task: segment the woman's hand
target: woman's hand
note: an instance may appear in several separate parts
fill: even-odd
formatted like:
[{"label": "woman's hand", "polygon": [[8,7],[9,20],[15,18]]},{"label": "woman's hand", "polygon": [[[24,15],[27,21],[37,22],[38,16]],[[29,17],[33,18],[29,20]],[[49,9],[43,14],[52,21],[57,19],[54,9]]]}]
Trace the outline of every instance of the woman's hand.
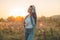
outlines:
[{"label": "woman's hand", "polygon": [[30,23],[26,23],[25,26],[28,26],[29,24]]}]

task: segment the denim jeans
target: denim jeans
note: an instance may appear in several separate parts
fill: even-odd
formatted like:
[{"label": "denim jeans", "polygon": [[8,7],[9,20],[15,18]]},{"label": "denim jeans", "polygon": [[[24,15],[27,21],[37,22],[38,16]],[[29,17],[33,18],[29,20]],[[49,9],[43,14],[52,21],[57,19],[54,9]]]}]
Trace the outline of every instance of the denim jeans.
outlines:
[{"label": "denim jeans", "polygon": [[25,28],[25,40],[33,40],[34,34],[34,29],[32,27],[31,29],[29,28],[30,29]]}]

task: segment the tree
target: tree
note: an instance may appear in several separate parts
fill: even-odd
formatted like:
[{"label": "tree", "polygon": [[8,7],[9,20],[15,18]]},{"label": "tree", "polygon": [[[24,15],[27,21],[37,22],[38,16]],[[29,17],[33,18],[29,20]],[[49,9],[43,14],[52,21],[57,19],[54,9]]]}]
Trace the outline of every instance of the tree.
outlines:
[{"label": "tree", "polygon": [[15,17],[11,16],[6,19],[10,22],[15,22]]},{"label": "tree", "polygon": [[0,22],[3,22],[6,21],[2,18],[1,17]]},{"label": "tree", "polygon": [[21,22],[25,19],[23,17],[19,16],[17,16],[15,20],[17,22]]}]

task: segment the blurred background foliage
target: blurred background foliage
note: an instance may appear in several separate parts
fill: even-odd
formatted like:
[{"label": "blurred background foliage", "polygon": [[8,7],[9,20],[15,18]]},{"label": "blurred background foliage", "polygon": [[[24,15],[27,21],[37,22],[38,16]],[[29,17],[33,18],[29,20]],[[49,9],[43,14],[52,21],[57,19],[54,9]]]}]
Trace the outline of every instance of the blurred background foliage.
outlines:
[{"label": "blurred background foliage", "polygon": [[[37,23],[35,27],[35,33],[34,40],[60,40],[60,17],[55,16],[49,17],[41,16],[43,17],[39,17],[37,20]],[[12,18],[9,19],[8,17],[9,20],[7,21],[2,18],[0,20],[0,40],[24,40],[24,33],[23,20],[21,23],[20,21],[18,22],[13,21],[13,23],[10,19]]]}]

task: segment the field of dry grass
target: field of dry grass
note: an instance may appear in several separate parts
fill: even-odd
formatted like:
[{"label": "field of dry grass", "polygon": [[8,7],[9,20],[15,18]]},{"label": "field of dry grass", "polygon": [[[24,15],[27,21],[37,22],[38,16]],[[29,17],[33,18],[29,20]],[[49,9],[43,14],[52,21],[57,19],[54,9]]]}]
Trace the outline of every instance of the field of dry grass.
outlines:
[{"label": "field of dry grass", "polygon": [[[56,25],[59,24],[57,21],[52,20],[48,19],[50,20],[46,19],[41,19],[40,21],[40,18],[37,22],[37,24],[35,28],[35,35],[34,40],[60,40],[60,25]],[[24,28],[22,24],[23,23],[13,22],[0,22],[0,40],[24,40]]]}]

